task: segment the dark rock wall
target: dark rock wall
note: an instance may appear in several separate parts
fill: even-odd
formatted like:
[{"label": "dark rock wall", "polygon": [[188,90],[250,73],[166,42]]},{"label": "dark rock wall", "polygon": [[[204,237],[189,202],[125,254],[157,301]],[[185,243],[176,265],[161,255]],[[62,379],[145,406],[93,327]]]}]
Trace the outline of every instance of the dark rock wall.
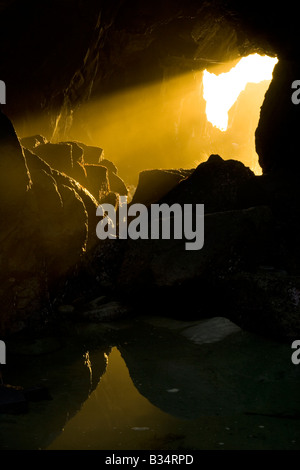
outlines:
[{"label": "dark rock wall", "polygon": [[259,162],[264,172],[288,170],[288,171],[300,170],[299,147],[299,129],[300,107],[292,102],[292,94],[295,90],[292,89],[292,83],[300,77],[300,65],[298,61],[294,59],[292,60],[282,59],[275,67],[273,74],[273,79],[265,97],[264,103],[261,110],[260,118],[258,127],[256,131],[256,147],[259,158]]}]

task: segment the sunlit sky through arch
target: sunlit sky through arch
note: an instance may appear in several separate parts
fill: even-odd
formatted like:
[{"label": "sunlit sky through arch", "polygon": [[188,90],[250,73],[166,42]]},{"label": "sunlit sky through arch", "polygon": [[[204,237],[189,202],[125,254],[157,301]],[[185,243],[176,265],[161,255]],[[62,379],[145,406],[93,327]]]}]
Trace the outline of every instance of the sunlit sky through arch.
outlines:
[{"label": "sunlit sky through arch", "polygon": [[277,57],[262,56],[258,54],[253,54],[242,58],[229,72],[216,75],[205,70],[203,74],[203,96],[206,102],[206,110],[207,120],[222,131],[226,131],[228,126],[228,112],[248,83],[258,83],[265,80],[271,80],[274,67],[278,61]]}]

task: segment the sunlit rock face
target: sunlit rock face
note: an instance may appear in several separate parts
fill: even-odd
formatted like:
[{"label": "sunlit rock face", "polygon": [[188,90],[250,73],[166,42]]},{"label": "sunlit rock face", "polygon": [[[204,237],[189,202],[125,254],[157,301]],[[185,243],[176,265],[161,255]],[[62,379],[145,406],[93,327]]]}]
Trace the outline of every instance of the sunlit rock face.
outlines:
[{"label": "sunlit rock face", "polygon": [[95,244],[95,213],[97,205],[96,200],[72,178],[53,169],[45,162],[28,150],[24,151],[8,118],[1,114],[0,158],[1,170],[1,215],[0,298],[1,302],[0,333],[4,335],[26,329],[29,325],[41,327],[47,320],[55,297],[61,295],[64,284],[70,275],[70,270],[76,270],[81,263],[86,251]]},{"label": "sunlit rock face", "polygon": [[80,186],[87,189],[91,193],[98,203],[108,196],[110,192],[122,195],[127,195],[128,191],[124,182],[118,174],[118,170],[114,163],[108,160],[103,158],[103,151],[100,147],[89,146],[82,143],[72,142],[67,142],[51,143],[41,136],[32,136],[21,139],[21,141],[26,158],[34,165],[34,168],[43,169],[50,168],[66,175],[70,177],[77,182],[77,191]]}]

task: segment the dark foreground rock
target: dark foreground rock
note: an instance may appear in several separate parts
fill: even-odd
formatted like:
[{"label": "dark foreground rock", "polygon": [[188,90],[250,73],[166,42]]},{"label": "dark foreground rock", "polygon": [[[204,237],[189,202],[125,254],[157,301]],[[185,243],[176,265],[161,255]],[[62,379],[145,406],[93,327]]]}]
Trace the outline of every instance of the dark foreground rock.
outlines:
[{"label": "dark foreground rock", "polygon": [[250,180],[255,178],[254,173],[241,162],[233,160],[224,160],[218,155],[211,155],[206,162],[200,164],[188,177],[184,178],[160,199],[160,203],[166,203],[170,205],[174,203],[185,204],[197,204],[201,203],[205,204],[205,213],[233,210],[251,207],[243,204],[242,194],[243,186]]},{"label": "dark foreground rock", "polygon": [[[97,204],[92,195],[71,178],[50,167],[50,165],[30,151],[22,149],[11,122],[1,113],[0,157],[2,170],[1,196],[1,208],[2,220],[0,234],[1,247],[0,280],[1,285],[0,294],[2,308],[0,319],[0,332],[2,336],[25,329],[31,326],[41,327],[51,319],[54,300],[58,298],[65,289],[65,284],[72,274],[79,270],[88,249],[95,245],[96,208]],[[48,144],[41,144],[36,147],[41,148]],[[65,152],[65,146],[57,147]]]},{"label": "dark foreground rock", "polygon": [[249,331],[257,332],[266,336],[271,336],[275,338],[283,338],[291,340],[299,338],[300,334],[300,276],[291,275],[284,271],[263,266],[255,272],[241,272],[223,279],[219,285],[219,294],[223,299],[226,315],[241,327]]},{"label": "dark foreground rock", "polygon": [[[201,250],[187,251],[184,240],[128,240],[122,263],[118,272],[117,285],[124,298],[139,311],[143,304],[143,311],[186,319],[196,319],[214,316],[221,311],[228,318],[244,329],[289,340],[300,335],[300,318],[299,291],[300,259],[297,238],[300,229],[299,176],[296,172],[273,173],[257,177],[241,163],[233,160],[225,161],[218,155],[212,155],[207,162],[201,163],[193,173],[181,181],[157,202],[178,205],[203,203],[205,208],[204,227],[204,246]],[[173,219],[169,217],[168,221],[172,227]]]},{"label": "dark foreground rock", "polygon": [[[289,174],[256,176],[242,164],[233,160],[225,161],[215,154],[179,183],[157,202],[179,205],[204,203],[205,209],[204,226],[205,240],[202,250],[187,251],[184,240],[128,240],[117,278],[117,289],[138,312],[143,304],[143,311],[171,316],[182,319],[195,319],[213,316],[219,311],[242,328],[268,335],[287,339],[296,338],[300,333],[299,276],[299,252],[296,241],[300,221],[297,176]],[[169,218],[171,226],[173,219]]]},{"label": "dark foreground rock", "polygon": [[207,214],[204,218],[205,241],[202,250],[186,250],[185,244],[187,240],[161,240],[129,240],[119,275],[119,284],[127,291],[131,289],[135,291],[146,289],[150,286],[161,286],[170,287],[198,279],[212,279],[224,273],[228,273],[239,270],[243,267],[254,267],[259,259],[261,254],[259,248],[259,244],[272,223],[272,215],[269,207],[261,207],[244,210],[219,213]]},{"label": "dark foreground rock", "polygon": [[186,251],[183,240],[129,240],[118,278],[118,286],[127,301],[133,304],[136,310],[140,310],[142,305],[143,311],[189,320],[215,316],[220,311],[240,327],[263,334],[287,338],[296,337],[300,332],[299,278],[269,267],[277,248],[270,241],[276,225],[272,212],[269,207],[262,206],[243,210],[214,213],[205,215],[205,241],[202,250]]},{"label": "dark foreground rock", "polygon": [[97,201],[100,201],[103,197],[107,195],[109,191],[109,186],[108,171],[106,167],[96,164],[85,164],[84,166],[87,176],[87,189],[93,194]]},{"label": "dark foreground rock", "polygon": [[173,170],[157,169],[155,170],[145,170],[140,173],[137,187],[132,199],[132,204],[137,203],[141,203],[147,205],[158,201],[172,189],[178,185],[178,183],[188,177],[194,170]]},{"label": "dark foreground rock", "polygon": [[[300,166],[300,162],[298,157],[299,151],[298,126],[300,112],[299,105],[292,102],[292,96],[298,87],[292,88],[293,82],[299,78],[300,70],[299,60],[290,56],[281,58],[274,68],[273,79],[268,90],[267,90],[260,114],[260,119],[255,134],[256,150],[259,156],[259,161],[264,173],[269,173],[273,171],[278,171],[295,170],[299,172]],[[296,98],[298,98],[299,93],[296,93]]]},{"label": "dark foreground rock", "polygon": [[53,168],[65,173],[70,176],[72,171],[73,166],[72,149],[72,145],[65,143],[59,143],[55,144],[51,143],[47,143],[45,144],[41,144],[34,148],[34,153],[44,160]]},{"label": "dark foreground rock", "polygon": [[107,169],[108,173],[109,187],[111,192],[117,193],[117,194],[126,196],[128,194],[128,190],[123,180],[119,177],[117,167],[110,161],[106,159],[102,159],[104,160],[101,160],[101,166],[103,166]]}]

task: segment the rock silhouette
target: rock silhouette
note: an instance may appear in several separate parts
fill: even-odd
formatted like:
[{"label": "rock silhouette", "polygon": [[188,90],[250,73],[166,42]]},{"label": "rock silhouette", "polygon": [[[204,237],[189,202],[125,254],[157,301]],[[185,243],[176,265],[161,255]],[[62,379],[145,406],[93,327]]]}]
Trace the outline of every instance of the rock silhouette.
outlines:
[{"label": "rock silhouette", "polygon": [[[2,289],[0,295],[3,308],[0,321],[0,330],[3,335],[24,329],[30,324],[43,324],[51,310],[51,303],[66,280],[67,273],[80,264],[86,252],[94,243],[96,202],[92,195],[71,178],[56,170],[52,170],[48,164],[29,150],[23,150],[12,125],[8,118],[1,113],[0,117],[1,123],[0,155],[1,165],[2,216],[1,233],[1,272]],[[66,150],[62,145],[56,148]],[[48,144],[39,144],[37,148]]]}]

